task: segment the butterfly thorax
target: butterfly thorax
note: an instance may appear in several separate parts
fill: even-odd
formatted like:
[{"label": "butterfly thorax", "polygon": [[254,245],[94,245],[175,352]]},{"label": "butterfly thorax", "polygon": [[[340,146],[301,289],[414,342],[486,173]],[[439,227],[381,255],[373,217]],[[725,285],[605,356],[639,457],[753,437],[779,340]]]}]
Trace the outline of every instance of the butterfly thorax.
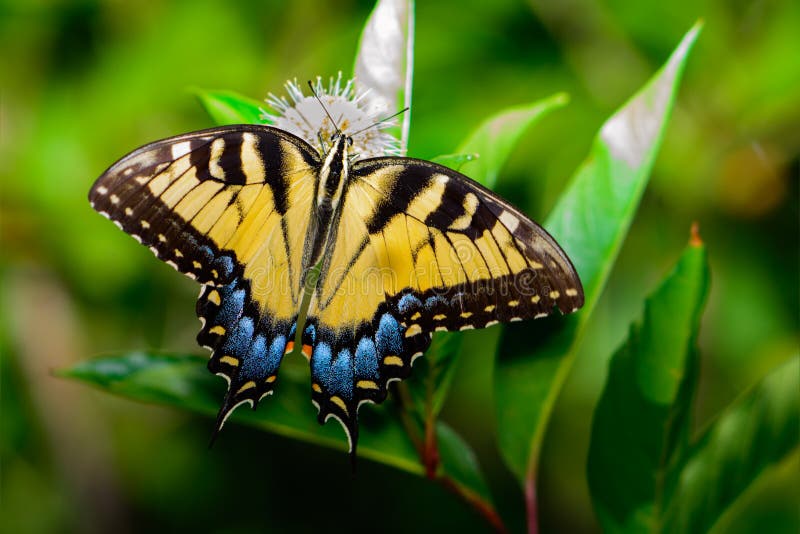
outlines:
[{"label": "butterfly thorax", "polygon": [[310,266],[315,264],[320,259],[329,239],[330,231],[336,218],[338,209],[345,187],[348,175],[348,147],[350,142],[348,137],[340,134],[334,138],[334,144],[325,156],[323,164],[319,171],[316,192],[315,220],[316,232],[310,232],[309,236],[313,235],[312,242]]},{"label": "butterfly thorax", "polygon": [[333,212],[339,204],[348,174],[348,138],[340,134],[335,140],[334,144],[325,157],[324,163],[319,172],[319,179],[316,192],[317,208]]}]

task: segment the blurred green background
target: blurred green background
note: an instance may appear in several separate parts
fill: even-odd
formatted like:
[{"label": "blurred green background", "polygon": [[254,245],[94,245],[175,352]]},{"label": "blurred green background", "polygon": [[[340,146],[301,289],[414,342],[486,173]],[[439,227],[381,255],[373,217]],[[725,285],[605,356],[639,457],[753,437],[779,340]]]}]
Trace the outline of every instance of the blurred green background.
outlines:
[{"label": "blurred green background", "polygon": [[[362,26],[373,6],[373,1],[154,1],[138,4],[110,0],[74,2],[4,0],[0,5],[0,311],[0,528],[9,532],[136,532],[147,528],[228,532],[385,529],[397,531],[442,529],[487,530],[477,515],[457,498],[428,481],[364,460],[353,478],[345,455],[230,424],[212,451],[206,448],[212,420],[122,400],[51,376],[51,371],[101,353],[146,348],[196,353],[195,287],[91,210],[85,197],[93,180],[118,157],[148,141],[212,125],[187,87],[232,89],[255,98],[281,92],[284,80],[350,72]],[[592,411],[605,377],[607,360],[641,310],[642,300],[677,258],[696,219],[711,255],[712,289],[701,335],[702,370],[697,419],[700,426],[768,370],[798,351],[798,176],[800,172],[800,3],[791,1],[565,1],[422,2],[417,6],[414,85],[410,155],[427,158],[452,151],[471,128],[496,110],[566,90],[572,102],[525,135],[496,189],[541,221],[587,150],[597,129],[658,67],[698,17],[707,23],[689,62],[678,103],[644,200],[557,408],[543,453],[540,495],[544,530],[597,531],[585,481],[585,461]],[[512,529],[522,528],[522,498],[494,448],[492,397],[486,371],[493,355],[477,353],[463,359],[443,417],[477,448],[502,513]],[[800,484],[795,473],[776,477],[752,497],[750,522],[765,518],[797,520]],[[497,335],[495,330],[470,332],[470,338]]]}]

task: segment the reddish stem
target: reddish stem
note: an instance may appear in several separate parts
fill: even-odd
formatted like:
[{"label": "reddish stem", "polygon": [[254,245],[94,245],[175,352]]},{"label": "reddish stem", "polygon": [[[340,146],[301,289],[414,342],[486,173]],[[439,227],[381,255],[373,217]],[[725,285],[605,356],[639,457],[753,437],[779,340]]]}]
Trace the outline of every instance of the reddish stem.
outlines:
[{"label": "reddish stem", "polygon": [[440,460],[438,448],[438,444],[436,439],[435,422],[432,418],[428,418],[425,424],[425,432],[423,450],[423,456],[422,461],[428,478],[432,480],[436,479]]},{"label": "reddish stem", "polygon": [[526,511],[528,530],[528,534],[538,534],[538,512],[535,477],[529,476],[526,481],[525,488],[525,497]]}]

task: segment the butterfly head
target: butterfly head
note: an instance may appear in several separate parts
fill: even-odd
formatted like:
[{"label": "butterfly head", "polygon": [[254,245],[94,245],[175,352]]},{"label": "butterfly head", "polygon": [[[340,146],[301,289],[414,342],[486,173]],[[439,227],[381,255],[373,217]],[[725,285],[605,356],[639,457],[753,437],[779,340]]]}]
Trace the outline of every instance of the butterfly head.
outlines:
[{"label": "butterfly head", "polygon": [[338,130],[333,134],[331,136],[331,144],[335,146],[339,143],[341,143],[343,147],[347,146],[348,148],[353,146],[353,140],[352,136],[346,134],[339,130]]}]

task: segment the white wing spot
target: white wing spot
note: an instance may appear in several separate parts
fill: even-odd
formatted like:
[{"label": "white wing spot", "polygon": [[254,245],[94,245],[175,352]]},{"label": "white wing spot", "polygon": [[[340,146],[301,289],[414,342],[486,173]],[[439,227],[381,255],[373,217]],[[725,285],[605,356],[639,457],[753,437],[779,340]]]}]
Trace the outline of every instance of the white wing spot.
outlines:
[{"label": "white wing spot", "polygon": [[534,316],[535,319],[546,317],[549,314],[545,313],[539,313]]},{"label": "white wing spot", "polygon": [[118,204],[120,199],[119,198],[116,194],[111,194],[109,198],[112,204]]},{"label": "white wing spot", "polygon": [[551,291],[549,295],[551,299],[555,299],[559,298],[561,292],[553,290],[555,291]]},{"label": "white wing spot", "polygon": [[507,211],[503,211],[499,217],[500,222],[512,233],[516,230],[519,225],[519,219],[514,215]]},{"label": "white wing spot", "polygon": [[536,296],[531,297],[531,302],[535,304],[539,302],[540,300],[540,296],[538,295],[534,295]]},{"label": "white wing spot", "polygon": [[464,331],[474,329],[474,326],[470,324],[466,324],[468,325],[462,325],[464,326],[460,327],[460,331]]},{"label": "white wing spot", "polygon": [[522,318],[520,317],[513,317],[508,321],[511,322],[517,322],[522,321]]},{"label": "white wing spot", "polygon": [[108,193],[108,189],[104,186],[99,186],[96,190],[97,193],[101,195],[104,195]]},{"label": "white wing spot", "polygon": [[576,289],[572,288],[571,289],[567,289],[565,293],[566,293],[567,296],[571,296],[572,297],[577,296],[578,293]]},{"label": "white wing spot", "polygon": [[128,207],[126,207],[124,211],[125,215],[129,217],[133,214],[133,212],[132,208]]},{"label": "white wing spot", "polygon": [[495,325],[499,323],[499,321],[495,320],[490,320],[485,324],[485,328]]},{"label": "white wing spot", "polygon": [[165,242],[167,241],[166,237],[162,234],[158,234],[158,240],[161,242]]},{"label": "white wing spot", "polygon": [[149,229],[150,227],[149,221],[143,220],[141,222],[141,227],[144,229]]},{"label": "white wing spot", "polygon": [[177,143],[172,146],[171,151],[173,159],[178,159],[183,156],[190,152],[191,148],[191,144],[190,141],[184,141],[186,142]]},{"label": "white wing spot", "polygon": [[137,241],[137,242],[141,244],[142,242],[142,241],[141,237],[135,234],[130,234],[133,239]]}]

